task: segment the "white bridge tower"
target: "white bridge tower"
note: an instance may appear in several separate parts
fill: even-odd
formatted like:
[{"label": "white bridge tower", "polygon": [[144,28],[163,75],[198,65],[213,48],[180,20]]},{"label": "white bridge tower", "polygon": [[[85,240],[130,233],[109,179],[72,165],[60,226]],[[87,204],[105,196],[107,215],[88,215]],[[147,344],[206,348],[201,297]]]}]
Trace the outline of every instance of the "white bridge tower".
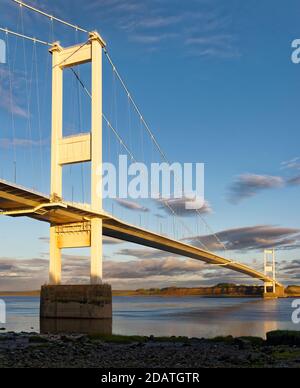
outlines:
[{"label": "white bridge tower", "polygon": [[[91,209],[98,212],[102,211],[102,50],[106,44],[97,32],[90,32],[87,43],[65,48],[61,47],[57,41],[50,50],[52,54],[52,130],[51,153],[51,196],[53,202],[62,198],[62,169],[64,165],[91,161]],[[49,280],[51,285],[59,285],[61,281],[61,249],[68,248],[91,247],[91,267],[90,272],[91,284],[101,284],[102,280],[102,219],[96,216],[90,220],[76,224],[57,225],[53,224],[50,227],[50,259]],[[63,137],[63,73],[65,68],[81,65],[91,61],[91,81],[92,87],[91,110],[91,132],[75,136]]]},{"label": "white bridge tower", "polygon": [[272,279],[272,282],[264,282],[264,293],[267,294],[270,287],[271,288],[272,286],[272,293],[276,294],[276,264],[275,253],[275,249],[266,249],[264,252],[264,274]]}]

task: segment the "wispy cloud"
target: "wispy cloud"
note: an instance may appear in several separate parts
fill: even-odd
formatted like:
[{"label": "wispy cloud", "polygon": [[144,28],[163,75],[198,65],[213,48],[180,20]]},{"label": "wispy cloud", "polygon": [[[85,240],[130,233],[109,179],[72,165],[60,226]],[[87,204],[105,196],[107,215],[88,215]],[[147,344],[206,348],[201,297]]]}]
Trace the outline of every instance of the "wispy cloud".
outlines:
[{"label": "wispy cloud", "polygon": [[47,277],[48,265],[48,261],[39,258],[27,259],[18,258],[2,257],[0,260],[0,286],[2,290],[23,290],[37,289],[46,281]]},{"label": "wispy cloud", "polygon": [[140,10],[144,8],[144,7],[143,3],[137,0],[104,0],[100,1],[96,0],[92,0],[85,4],[85,9],[93,11],[93,12],[101,10],[105,15],[114,14],[117,12],[135,12]]},{"label": "wispy cloud", "polygon": [[278,188],[284,186],[285,182],[283,178],[279,176],[260,175],[254,174],[244,174],[237,177],[237,178],[230,188],[229,196],[230,202],[237,203],[244,199],[248,198],[253,197],[262,191],[270,189]]},{"label": "wispy cloud", "polygon": [[[196,216],[197,212],[191,208],[194,204],[194,208],[198,208],[198,212],[202,214],[208,214],[212,213],[212,209],[209,202],[205,201],[203,204],[199,204],[199,200],[186,197],[181,198],[159,199],[157,200],[160,209],[165,211],[167,214],[172,215],[174,214],[173,211],[179,216]],[[192,206],[189,208],[187,204]],[[199,209],[198,207],[202,205]]]},{"label": "wispy cloud", "polygon": [[22,138],[8,139],[10,138],[0,138],[0,148],[20,147],[24,147],[33,146],[33,147],[45,145],[46,143],[45,141],[33,140]]},{"label": "wispy cloud", "polygon": [[[20,84],[23,80],[23,76],[15,71],[14,75],[5,67],[0,67],[0,108],[19,117],[28,118],[28,114],[26,109],[22,106],[20,102],[21,98],[20,94]],[[11,82],[11,87],[9,86]]]},{"label": "wispy cloud", "polygon": [[133,41],[146,44],[151,44],[158,43],[163,41],[177,38],[178,34],[174,33],[164,33],[162,34],[153,35],[147,34],[133,34],[130,39]]},{"label": "wispy cloud", "polygon": [[167,257],[165,256],[169,254],[166,254],[165,252],[154,249],[148,248],[124,248],[119,250],[116,254],[118,256],[125,256],[129,258],[142,259],[154,259]]},{"label": "wispy cloud", "polygon": [[[155,255],[154,250],[141,249],[126,252],[133,257],[127,261],[121,260],[104,259],[104,279],[116,289],[130,289],[173,286],[196,287],[207,285],[212,285],[222,282],[251,283],[251,279],[227,269],[208,265],[196,260],[176,257],[167,253]],[[31,259],[4,257],[0,257],[0,290],[30,290],[37,289],[48,281],[48,260],[36,258]],[[63,255],[64,266],[63,273],[63,282],[67,284],[80,284],[89,282],[89,256]],[[281,279],[285,282],[292,282],[300,279],[299,260],[295,259],[277,263]],[[250,240],[255,233],[250,227],[248,233],[242,229],[226,233],[237,236],[249,234]],[[274,233],[279,238],[293,231],[283,230],[278,230]],[[262,264],[258,263],[257,269],[262,270]],[[240,245],[247,245],[246,241]],[[254,266],[253,262],[248,264]]]},{"label": "wispy cloud", "polygon": [[[275,248],[283,250],[294,249],[299,248],[300,242],[300,229],[279,227],[267,225],[257,225],[259,226],[246,227],[224,230],[217,233],[217,237],[225,246],[227,250],[236,251],[259,250],[270,248]],[[211,251],[223,250],[223,246],[217,240],[214,235],[199,236],[195,236],[190,238],[186,238],[192,245],[199,246],[199,239]]]},{"label": "wispy cloud", "polygon": [[141,27],[145,29],[150,28],[150,29],[155,28],[170,26],[176,24],[180,22],[184,19],[184,15],[182,14],[180,15],[168,15],[160,16],[160,15],[147,18],[144,19],[138,23],[135,24],[135,27]]},{"label": "wispy cloud", "polygon": [[197,35],[191,36],[186,38],[185,43],[189,48],[191,52],[198,56],[207,57],[223,57],[225,58],[236,57],[240,55],[236,45],[236,40],[234,36],[230,34],[217,34],[215,35],[211,34],[207,34],[197,33]]},{"label": "wispy cloud", "polygon": [[116,199],[116,202],[122,207],[131,210],[141,212],[148,212],[149,210],[148,208],[141,205],[139,203],[119,198],[120,199]]},{"label": "wispy cloud", "polygon": [[281,163],[282,169],[287,169],[300,170],[300,157],[296,157],[290,160],[286,161],[285,161]]},{"label": "wispy cloud", "polygon": [[290,177],[287,181],[287,184],[291,186],[296,186],[300,185],[300,175],[296,176],[295,176],[291,178]]},{"label": "wispy cloud", "polygon": [[[149,282],[159,279],[161,286],[166,285],[171,278],[175,278],[179,276],[194,275],[202,270],[204,264],[191,259],[185,260],[179,258],[169,257],[157,259],[150,258],[138,260],[120,261],[104,260],[104,274],[105,280],[118,288],[121,281],[126,284],[127,280],[131,280],[130,288],[141,285],[141,281],[147,280]],[[41,284],[44,284],[48,278],[48,260],[38,259],[28,259],[0,258],[0,269],[1,289],[6,290],[39,289]],[[89,279],[89,261],[88,257],[83,256],[63,255],[64,264],[63,279],[64,282],[73,284],[88,283]]]},{"label": "wispy cloud", "polygon": [[300,185],[300,172],[299,174],[300,168],[300,157],[296,157],[292,159],[287,161],[282,162],[282,164],[281,165],[283,170],[287,170],[290,174],[290,175],[295,174],[297,174],[285,179],[288,186],[296,186]]},{"label": "wispy cloud", "polygon": [[230,202],[237,204],[241,202],[242,200],[253,197],[263,191],[268,190],[292,186],[296,186],[300,185],[300,157],[295,157],[295,158],[282,162],[281,165],[282,174],[274,176],[270,175],[263,175],[247,173],[237,176],[235,180],[229,188],[228,198]]},{"label": "wispy cloud", "polygon": [[105,272],[107,277],[111,279],[117,278],[120,279],[124,278],[129,279],[135,279],[148,278],[154,276],[168,276],[166,277],[184,275],[190,273],[194,274],[202,270],[204,264],[191,259],[185,260],[179,259],[172,257],[161,259],[143,259],[138,261],[134,260],[135,261],[120,262],[108,261],[105,266]]},{"label": "wispy cloud", "polygon": [[179,0],[156,1],[118,0],[102,1],[92,0],[83,7],[85,11],[94,15],[101,15],[101,20],[105,22],[112,23],[118,28],[126,33],[130,41],[141,43],[149,50],[149,48],[156,49],[170,43],[176,39],[176,46],[181,47],[188,53],[194,55],[212,57],[231,57],[238,54],[237,42],[232,32],[232,17],[224,8],[210,3],[206,1],[189,1],[188,5]]},{"label": "wispy cloud", "polygon": [[14,96],[11,98],[10,94],[7,89],[4,89],[0,84],[0,108],[4,109],[5,111],[10,112],[17,116],[25,118],[29,117],[28,116],[27,111],[17,102],[15,97]]}]

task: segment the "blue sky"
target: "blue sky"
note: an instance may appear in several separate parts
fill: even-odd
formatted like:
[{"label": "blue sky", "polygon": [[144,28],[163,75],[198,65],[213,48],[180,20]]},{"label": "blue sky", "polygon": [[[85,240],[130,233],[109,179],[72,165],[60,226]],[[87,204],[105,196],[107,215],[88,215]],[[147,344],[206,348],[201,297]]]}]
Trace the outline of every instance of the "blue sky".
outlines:
[{"label": "blue sky", "polygon": [[[291,42],[300,36],[298,18],[300,10],[298,1],[268,0],[221,0],[130,0],[52,1],[42,0],[29,3],[90,30],[97,29],[107,41],[109,50],[161,145],[171,161],[205,163],[205,194],[212,210],[204,218],[227,246],[229,256],[258,267],[262,261],[262,248],[274,245],[278,250],[278,263],[288,282],[296,283],[300,274],[298,270],[300,232],[299,223],[299,202],[300,166],[298,109],[300,84],[299,67],[291,62]],[[0,177],[13,181],[14,152],[17,156],[17,181],[45,192],[49,190],[49,173],[41,175],[41,170],[49,171],[50,107],[50,59],[45,47],[9,37],[9,63],[0,67],[0,136],[1,156]],[[107,243],[105,247],[105,277],[119,288],[159,285],[213,284],[223,280],[242,282],[248,281],[227,271],[209,270],[201,264],[125,244]],[[25,220],[1,220],[0,289],[34,288],[47,279],[48,226]],[[157,162],[158,156],[147,137],[141,138],[138,120],[130,109],[131,124],[129,124],[128,103],[108,65],[104,62],[104,110],[140,158]],[[10,0],[0,0],[0,25],[48,41],[59,40],[63,46],[85,41],[86,36],[55,23],[51,25],[49,21],[24,9],[20,18],[20,9]],[[65,98],[65,131],[69,134],[89,126],[89,101],[71,76],[66,74],[65,87],[73,92]],[[142,203],[152,211],[144,212],[139,208],[130,210],[117,203],[113,207],[117,215],[133,222],[170,230],[172,222],[162,210],[152,203]],[[88,199],[88,165],[81,170],[79,166],[65,171],[66,197],[71,197],[71,186],[76,200]],[[87,274],[87,253],[70,251],[65,257],[67,276],[74,282],[81,273]],[[210,232],[193,215],[185,218],[192,230],[192,235],[180,234],[196,243],[195,235],[199,233],[211,249],[219,249]],[[107,159],[116,157],[119,147],[105,127],[104,132],[104,152]],[[11,108],[9,103],[10,79],[13,85],[14,103],[15,140],[12,135]],[[89,84],[88,66],[82,70],[82,78]],[[160,213],[163,218],[158,219],[154,214]],[[79,113],[79,103],[82,107],[81,119]],[[31,102],[28,110],[28,93]],[[111,202],[106,208],[111,211]]]}]

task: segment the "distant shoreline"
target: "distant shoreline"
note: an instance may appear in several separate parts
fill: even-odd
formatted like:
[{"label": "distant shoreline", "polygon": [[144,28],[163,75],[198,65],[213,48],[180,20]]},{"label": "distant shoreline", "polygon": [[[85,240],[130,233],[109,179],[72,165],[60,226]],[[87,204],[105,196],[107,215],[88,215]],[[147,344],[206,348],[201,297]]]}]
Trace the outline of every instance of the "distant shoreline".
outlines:
[{"label": "distant shoreline", "polygon": [[32,291],[0,291],[0,297],[13,296],[40,296],[40,291],[38,290],[34,290]]},{"label": "distant shoreline", "polygon": [[[210,287],[187,288],[181,287],[168,287],[159,289],[157,288],[130,290],[113,290],[113,296],[135,297],[138,296],[156,296],[175,297],[194,296],[217,297],[260,297],[263,292],[263,286],[236,285],[223,283],[225,284],[220,284]],[[40,297],[40,290],[33,290],[31,291],[0,291],[0,297],[19,296],[36,297]],[[287,297],[300,297],[300,286],[288,286],[285,290]]]}]

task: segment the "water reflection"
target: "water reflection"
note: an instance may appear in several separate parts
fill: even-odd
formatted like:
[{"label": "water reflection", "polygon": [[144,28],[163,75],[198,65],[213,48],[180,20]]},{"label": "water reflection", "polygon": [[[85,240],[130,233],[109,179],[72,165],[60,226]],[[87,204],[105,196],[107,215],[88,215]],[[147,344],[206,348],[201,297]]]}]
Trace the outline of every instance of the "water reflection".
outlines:
[{"label": "water reflection", "polygon": [[39,314],[39,297],[4,297],[7,308],[7,322],[4,326],[7,331],[38,331],[55,333],[64,332],[102,333],[107,334],[144,335],[148,336],[152,334],[158,336],[178,335],[193,337],[212,337],[220,335],[247,336],[256,336],[265,337],[266,332],[279,329],[288,330],[300,330],[300,325],[293,324],[291,318],[292,311],[291,299],[268,300],[249,298],[235,298],[171,297],[167,298],[157,297],[113,297],[113,322],[109,322],[93,320],[58,320],[42,321],[40,329]]},{"label": "water reflection", "polygon": [[134,322],[134,326],[125,320],[116,320],[113,325],[113,333],[127,335],[148,335],[163,336],[179,336],[211,338],[218,336],[227,336],[231,335],[236,337],[245,336],[255,336],[265,338],[267,332],[279,329],[293,329],[293,326],[283,325],[284,324],[279,325],[275,322],[246,322],[226,321],[201,323],[185,321],[184,322],[166,321],[149,321],[145,320]]},{"label": "water reflection", "polygon": [[170,335],[194,337],[213,337],[222,335],[245,336],[257,336],[265,338],[267,332],[280,329],[293,330],[299,329],[291,321],[291,301],[282,299],[272,300],[241,298],[200,298],[196,297],[166,298],[154,297],[150,298],[114,298],[114,313],[113,332],[118,334],[159,335],[165,336]]},{"label": "water reflection", "polygon": [[62,319],[40,318],[40,332],[44,334],[49,333],[53,334],[66,333],[76,333],[89,334],[108,335],[112,334],[112,319]]}]

